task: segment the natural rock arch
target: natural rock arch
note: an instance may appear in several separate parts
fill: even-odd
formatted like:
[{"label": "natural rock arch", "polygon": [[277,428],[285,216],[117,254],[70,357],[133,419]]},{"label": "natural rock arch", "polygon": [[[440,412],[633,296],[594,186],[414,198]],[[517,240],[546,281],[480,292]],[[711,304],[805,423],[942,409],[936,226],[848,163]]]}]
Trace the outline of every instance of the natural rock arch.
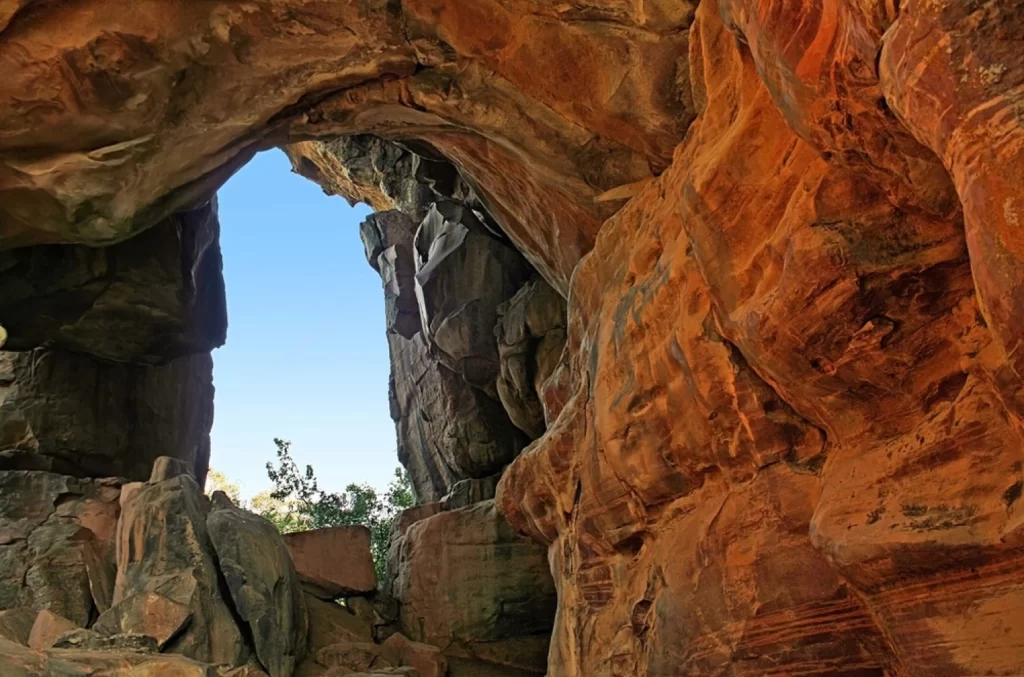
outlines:
[{"label": "natural rock arch", "polygon": [[423,141],[457,166],[512,242],[569,303],[568,351],[541,394],[549,430],[506,470],[497,500],[513,526],[547,544],[561,599],[550,663],[562,675],[783,673],[941,675],[1020,671],[1024,632],[1010,623],[1024,605],[1020,559],[1022,256],[1018,214],[1024,213],[1020,106],[1022,3],[703,0],[697,8],[681,2],[451,2],[55,3],[20,0],[0,12],[0,246],[115,243],[203,201],[256,149],[290,142],[297,167],[332,190],[373,201],[315,139],[359,132]]}]

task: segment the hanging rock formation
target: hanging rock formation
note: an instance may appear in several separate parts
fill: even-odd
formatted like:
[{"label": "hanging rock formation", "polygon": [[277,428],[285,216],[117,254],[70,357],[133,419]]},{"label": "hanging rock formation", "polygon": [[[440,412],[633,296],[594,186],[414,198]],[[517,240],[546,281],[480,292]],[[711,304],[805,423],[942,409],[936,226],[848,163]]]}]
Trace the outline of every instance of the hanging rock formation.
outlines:
[{"label": "hanging rock formation", "polygon": [[[369,264],[380,273],[384,290],[388,339],[392,364],[391,407],[397,428],[399,458],[408,469],[418,498],[425,502],[440,500],[461,480],[486,477],[500,472],[528,442],[512,421],[497,392],[501,361],[495,334],[499,310],[531,277],[531,267],[493,224],[476,194],[447,162],[425,158],[379,138],[353,137],[345,144],[326,144],[319,157],[331,157],[338,166],[355,166],[345,174],[345,196],[373,196],[389,209],[370,216],[359,229]],[[320,176],[329,190],[342,190],[339,183],[330,183]],[[564,313],[564,304],[555,304],[555,313]]]},{"label": "hanging rock formation", "polygon": [[196,209],[170,217],[136,238],[106,249],[55,243],[0,251],[0,320],[8,336],[4,348],[0,358],[0,467],[44,469],[84,476],[118,476],[136,480],[146,479],[154,459],[167,455],[190,462],[195,478],[204,479],[209,461],[209,435],[213,420],[212,362],[208,353],[225,342],[227,320],[215,200]]},{"label": "hanging rock formation", "polygon": [[[3,577],[0,606],[48,611],[77,624],[91,624],[107,598],[96,562],[110,562],[89,506],[118,490],[126,507],[166,491],[187,507],[174,517],[196,525],[188,569],[211,592],[199,604],[179,595],[160,618],[232,608],[213,580],[198,483],[181,475],[142,488],[84,478],[111,474],[141,481],[155,456],[171,455],[203,477],[212,392],[181,361],[202,360],[224,337],[211,199],[217,187],[259,149],[285,145],[298,173],[379,212],[361,228],[368,259],[383,279],[399,452],[422,503],[401,518],[384,596],[362,606],[366,646],[313,646],[301,670],[416,670],[369,641],[399,629],[411,641],[438,641],[452,674],[509,674],[526,665],[501,648],[550,633],[549,677],[712,675],[1015,675],[1024,671],[1024,512],[1024,354],[1023,123],[1022,0],[713,0],[689,1],[367,0],[349,2],[21,1],[0,4],[0,319],[8,345],[0,388],[0,469],[12,491],[0,493],[0,558],[40,575]],[[0,639],[0,665],[13,674],[90,674],[81,650],[33,651]],[[557,610],[519,637],[500,619],[541,611],[557,592]],[[513,591],[487,579],[496,560],[525,573]],[[105,414],[107,395],[154,406]],[[155,568],[136,580],[140,593],[158,593]],[[74,574],[58,582],[42,575],[52,559]],[[232,619],[238,638],[229,660],[240,661],[250,643]],[[125,574],[119,570],[113,609],[122,609]],[[164,643],[194,639],[199,623]],[[545,552],[554,587],[540,583]]]}]

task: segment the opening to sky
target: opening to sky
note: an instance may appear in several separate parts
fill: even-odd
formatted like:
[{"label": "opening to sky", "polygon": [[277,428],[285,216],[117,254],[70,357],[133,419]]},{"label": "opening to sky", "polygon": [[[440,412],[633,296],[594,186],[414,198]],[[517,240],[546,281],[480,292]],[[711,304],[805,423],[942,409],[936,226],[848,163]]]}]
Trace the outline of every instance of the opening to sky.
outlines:
[{"label": "opening to sky", "polygon": [[227,475],[247,498],[270,487],[264,465],[275,458],[275,436],[292,441],[292,456],[300,466],[313,465],[323,490],[341,491],[352,482],[385,488],[398,465],[394,424],[389,416],[388,393],[389,361],[380,278],[365,260],[357,225],[371,212],[366,206],[351,207],[340,197],[327,197],[316,184],[292,173],[288,158],[279,149],[261,153],[238,172],[218,193],[229,325],[227,344],[214,353],[215,419],[212,435],[211,467]]}]

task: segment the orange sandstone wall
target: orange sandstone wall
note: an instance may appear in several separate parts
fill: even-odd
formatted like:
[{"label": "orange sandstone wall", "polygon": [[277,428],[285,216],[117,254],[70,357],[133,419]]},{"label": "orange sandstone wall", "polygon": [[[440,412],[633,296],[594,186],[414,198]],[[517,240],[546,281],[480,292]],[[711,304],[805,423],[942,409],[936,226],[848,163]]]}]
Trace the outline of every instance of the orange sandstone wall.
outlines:
[{"label": "orange sandstone wall", "polygon": [[[560,597],[549,675],[1011,675],[1024,669],[1024,570],[1020,551],[1022,439],[1015,401],[1019,383],[1008,338],[1021,315],[1000,316],[1013,304],[1018,259],[1007,255],[1018,234],[999,232],[1023,192],[1019,176],[983,164],[1015,147],[1020,133],[1006,119],[1013,104],[997,96],[973,114],[1002,117],[1004,136],[962,139],[924,110],[921,124],[904,127],[888,109],[869,61],[887,17],[841,3],[733,2],[703,3],[690,34],[691,75],[700,113],[669,168],[603,226],[593,250],[576,269],[569,299],[570,352],[561,381],[550,381],[553,421],[547,434],[516,459],[499,486],[499,502],[515,526],[547,543]],[[908,15],[895,23],[883,54],[883,73],[902,67],[908,82],[892,85],[902,106],[936,104],[923,90],[936,82],[957,89],[935,63],[963,57],[963,87],[985,79],[980,39],[957,43],[968,27],[929,33]],[[931,126],[962,140],[974,165],[952,173],[960,191],[975,191],[962,214],[939,160],[909,134]],[[989,2],[971,20],[1003,36],[1022,25]],[[961,13],[951,5],[928,20],[949,26]],[[943,3],[916,3],[924,15]],[[987,285],[1006,288],[987,298]]]},{"label": "orange sandstone wall", "polygon": [[[1015,675],[1024,673],[1024,573],[1022,562],[1024,307],[1024,0],[536,0],[254,0],[250,3],[0,0],[0,263],[1,289],[44,290],[23,249],[51,245],[109,246],[201,204],[258,149],[288,144],[296,167],[331,191],[393,209],[383,185],[362,185],[325,139],[369,133],[450,163],[506,237],[568,303],[566,350],[540,391],[546,431],[505,470],[495,500],[514,529],[546,544],[559,598],[548,668],[550,677],[709,675]],[[48,342],[12,334],[19,351]]]}]

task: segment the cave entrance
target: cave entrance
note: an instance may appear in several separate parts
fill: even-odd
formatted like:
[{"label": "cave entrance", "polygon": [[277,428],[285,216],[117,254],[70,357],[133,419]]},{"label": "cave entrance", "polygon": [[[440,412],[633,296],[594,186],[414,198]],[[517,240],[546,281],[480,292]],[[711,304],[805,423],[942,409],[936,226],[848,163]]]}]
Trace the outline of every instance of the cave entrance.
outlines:
[{"label": "cave entrance", "polygon": [[[547,427],[540,394],[560,359],[565,342],[565,301],[520,254],[457,168],[427,147],[356,135],[318,144],[319,165],[289,149],[290,161],[306,178],[281,172],[290,168],[281,153],[258,155],[219,192],[221,235],[231,335],[217,354],[218,416],[213,435],[213,466],[220,466],[222,431],[249,426],[253,411],[243,404],[238,421],[225,420],[225,392],[245,404],[261,386],[265,363],[286,363],[302,351],[299,362],[313,369],[306,382],[327,388],[324,433],[341,436],[364,415],[344,420],[330,409],[341,387],[367,401],[354,404],[371,417],[382,413],[395,422],[361,447],[344,438],[329,440],[322,462],[334,466],[335,476],[321,475],[322,485],[340,491],[347,483],[367,481],[381,488],[394,468],[393,443],[414,487],[418,507],[395,523],[381,595],[398,603],[396,627],[425,644],[454,649],[449,657],[452,677],[481,674],[524,675],[544,674],[556,607],[556,595],[544,547],[514,533],[494,503],[495,489],[505,466]],[[346,208],[341,200],[321,195],[316,183],[327,191],[372,203],[375,209]],[[257,415],[283,425],[279,401],[261,403]],[[280,397],[307,386],[276,373],[283,385]],[[353,360],[378,361],[377,365],[359,365],[359,378],[349,378]],[[349,461],[351,453],[378,456],[361,465]],[[301,413],[326,402],[300,402]],[[286,434],[266,429],[261,438]],[[318,469],[322,460],[305,454]],[[326,378],[317,368],[336,370]],[[240,374],[241,384],[225,383]]]},{"label": "cave entrance", "polygon": [[[264,485],[264,462],[274,459],[273,437],[291,437],[298,461],[314,465],[324,487],[339,491],[352,481],[384,487],[395,467],[394,449],[410,476],[418,504],[393,537],[383,594],[401,610],[386,621],[418,641],[452,650],[452,677],[482,673],[484,663],[507,675],[543,674],[557,601],[544,547],[513,532],[494,502],[503,469],[546,428],[544,385],[556,371],[566,342],[565,301],[522,255],[462,173],[429,147],[356,135],[315,143],[322,166],[302,155],[289,158],[303,176],[292,174],[286,157],[276,150],[257,155],[213,198],[171,215],[128,240],[100,248],[73,244],[28,246],[5,251],[0,259],[0,318],[10,337],[0,354],[0,471],[22,482],[11,505],[36,500],[35,480],[76,483],[105,495],[115,525],[121,484],[107,486],[100,477],[161,483],[190,472],[203,485],[210,462],[253,493]],[[32,599],[36,593],[29,578],[17,576],[16,599]],[[322,194],[316,184],[333,193],[372,204],[374,212]],[[112,548],[104,549],[108,571],[115,567]],[[93,617],[90,605],[78,615],[86,625]],[[214,426],[214,353],[218,412]]]},{"label": "cave entrance", "polygon": [[249,496],[268,487],[264,463],[275,460],[275,437],[291,441],[292,454],[301,467],[312,464],[324,489],[342,491],[349,483],[366,483],[382,491],[392,479],[397,465],[394,424],[389,414],[388,385],[390,367],[379,276],[367,265],[358,226],[372,211],[364,205],[349,206],[344,200],[324,194],[317,185],[293,173],[288,158],[280,150],[263,151],[242,168],[217,192],[229,327],[227,342],[213,353],[216,410],[211,437],[211,467],[223,473]]}]

